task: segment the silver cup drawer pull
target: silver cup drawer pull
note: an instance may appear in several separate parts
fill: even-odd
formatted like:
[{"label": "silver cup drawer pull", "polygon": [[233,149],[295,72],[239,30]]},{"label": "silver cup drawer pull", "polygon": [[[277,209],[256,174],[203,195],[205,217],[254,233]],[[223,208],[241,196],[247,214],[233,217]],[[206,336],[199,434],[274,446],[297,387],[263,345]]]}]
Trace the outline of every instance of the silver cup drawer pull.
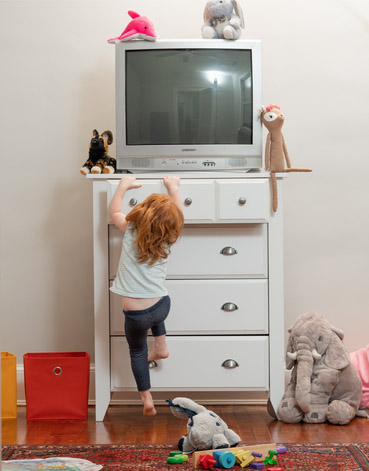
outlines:
[{"label": "silver cup drawer pull", "polygon": [[224,304],[223,305],[221,308],[223,311],[229,312],[232,312],[238,310],[238,306],[236,304],[229,302]]},{"label": "silver cup drawer pull", "polygon": [[230,256],[228,255],[233,255],[237,254],[237,252],[235,248],[231,247],[228,246],[223,248],[220,253],[224,255]]},{"label": "silver cup drawer pull", "polygon": [[129,205],[133,207],[133,206],[137,205],[137,199],[135,198],[131,198],[129,202]]},{"label": "silver cup drawer pull", "polygon": [[238,201],[238,204],[242,206],[246,204],[247,200],[246,201],[246,197],[240,197]]},{"label": "silver cup drawer pull", "polygon": [[149,364],[148,363],[150,369],[152,369],[158,367],[158,363],[157,365],[156,361],[152,360],[154,361],[150,361]]},{"label": "silver cup drawer pull", "polygon": [[221,366],[228,369],[232,369],[238,367],[239,367],[239,365],[236,360],[230,359],[228,359],[224,361]]}]

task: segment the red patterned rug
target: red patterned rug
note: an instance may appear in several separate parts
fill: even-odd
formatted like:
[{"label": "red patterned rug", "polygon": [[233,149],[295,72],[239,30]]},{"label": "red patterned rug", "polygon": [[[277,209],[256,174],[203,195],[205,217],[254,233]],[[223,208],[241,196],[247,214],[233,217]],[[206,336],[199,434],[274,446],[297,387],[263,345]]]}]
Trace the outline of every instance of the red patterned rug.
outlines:
[{"label": "red patterned rug", "polygon": [[[167,445],[4,445],[2,452],[2,460],[37,459],[51,457],[60,457],[81,458],[103,466],[102,471],[180,471],[193,469],[191,457],[187,463],[180,465],[168,465],[166,461],[170,451],[174,450],[173,446]],[[282,470],[305,471],[350,471],[369,470],[369,443],[361,443],[353,444],[347,443],[339,444],[320,443],[316,444],[285,444],[287,453],[278,455],[278,465]],[[231,469],[244,469],[238,466]]]}]

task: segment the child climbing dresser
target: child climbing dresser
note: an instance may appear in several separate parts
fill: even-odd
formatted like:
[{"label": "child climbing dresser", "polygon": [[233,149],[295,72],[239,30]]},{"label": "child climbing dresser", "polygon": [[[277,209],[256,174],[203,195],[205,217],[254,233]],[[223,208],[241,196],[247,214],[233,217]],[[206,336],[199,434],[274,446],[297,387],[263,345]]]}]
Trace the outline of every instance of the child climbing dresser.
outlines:
[{"label": "child climbing dresser", "polygon": [[[173,304],[166,323],[169,359],[150,363],[152,391],[219,391],[226,397],[228,391],[268,391],[271,405],[276,409],[284,391],[284,331],[282,197],[282,176],[278,176],[279,208],[275,214],[271,211],[269,173],[178,173],[181,178],[180,190],[185,218],[185,225],[181,239],[173,246],[167,273],[167,288]],[[104,176],[90,176],[93,184],[94,273],[96,421],[103,420],[113,391],[135,391],[136,387],[131,370],[127,343],[124,336],[124,325],[119,296],[109,292],[109,287],[115,276],[120,254],[122,236],[108,218],[108,206],[117,188],[122,175]],[[151,193],[166,192],[162,179],[165,174],[136,174],[143,187],[127,191],[121,210],[126,213]]]}]

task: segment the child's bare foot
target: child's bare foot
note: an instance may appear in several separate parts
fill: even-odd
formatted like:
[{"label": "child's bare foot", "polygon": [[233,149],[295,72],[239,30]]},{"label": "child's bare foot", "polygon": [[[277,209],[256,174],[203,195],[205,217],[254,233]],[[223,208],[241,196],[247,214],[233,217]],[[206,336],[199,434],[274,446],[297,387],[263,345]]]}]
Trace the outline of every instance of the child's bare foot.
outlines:
[{"label": "child's bare foot", "polygon": [[152,404],[144,403],[144,407],[143,414],[145,416],[153,416],[157,413],[153,403]]},{"label": "child's bare foot", "polygon": [[152,361],[157,360],[168,358],[169,354],[169,353],[166,342],[166,336],[164,335],[159,335],[161,336],[156,336],[154,341],[154,345],[150,352],[148,354],[148,361]]},{"label": "child's bare foot", "polygon": [[169,354],[169,351],[165,348],[161,349],[153,348],[148,354],[148,361],[152,361],[157,360],[164,359],[168,358]]},{"label": "child's bare foot", "polygon": [[140,391],[141,400],[142,400],[144,408],[143,413],[144,416],[151,416],[156,415],[156,409],[155,409],[153,400],[149,389],[145,391]]}]

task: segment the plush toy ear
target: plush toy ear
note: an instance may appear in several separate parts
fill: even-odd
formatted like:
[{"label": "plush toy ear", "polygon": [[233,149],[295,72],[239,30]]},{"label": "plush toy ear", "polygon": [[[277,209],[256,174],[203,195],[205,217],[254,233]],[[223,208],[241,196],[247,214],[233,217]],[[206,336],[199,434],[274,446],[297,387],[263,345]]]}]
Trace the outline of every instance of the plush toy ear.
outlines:
[{"label": "plush toy ear", "polygon": [[92,132],[94,138],[96,138],[99,134],[97,130],[95,128]]},{"label": "plush toy ear", "polygon": [[242,9],[240,3],[236,0],[231,0],[233,1],[234,9],[236,14],[240,19],[240,24],[241,28],[243,28],[245,27],[243,14]]},{"label": "plush toy ear", "polygon": [[113,142],[113,135],[111,131],[109,130],[107,130],[102,133],[102,137],[106,140],[108,145],[111,145]]},{"label": "plush toy ear", "polygon": [[342,341],[344,337],[344,332],[340,329],[335,327],[330,324],[330,327],[333,333],[334,332]]},{"label": "plush toy ear", "polygon": [[[292,359],[288,354],[290,353],[294,353],[293,346],[292,336],[290,335],[288,339],[288,341],[286,351],[286,367],[289,371],[293,367],[296,361],[297,360]],[[289,333],[291,332],[291,329],[288,329]]]},{"label": "plush toy ear", "polygon": [[259,111],[259,119],[261,119],[263,114],[266,110],[265,106],[262,105]]},{"label": "plush toy ear", "polygon": [[340,337],[339,337],[333,330],[331,340],[326,351],[325,358],[325,363],[328,367],[339,370],[344,368],[350,364],[350,356],[347,350]]},{"label": "plush toy ear", "polygon": [[203,16],[204,20],[205,23],[209,21],[211,18],[212,17],[209,11],[208,10],[208,4],[206,4],[205,7]]},{"label": "plush toy ear", "polygon": [[206,410],[205,407],[198,404],[190,399],[182,397],[178,397],[171,400],[166,400],[170,407],[173,414],[174,415],[181,418],[186,418],[184,417],[190,418]]}]

